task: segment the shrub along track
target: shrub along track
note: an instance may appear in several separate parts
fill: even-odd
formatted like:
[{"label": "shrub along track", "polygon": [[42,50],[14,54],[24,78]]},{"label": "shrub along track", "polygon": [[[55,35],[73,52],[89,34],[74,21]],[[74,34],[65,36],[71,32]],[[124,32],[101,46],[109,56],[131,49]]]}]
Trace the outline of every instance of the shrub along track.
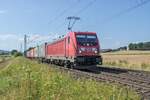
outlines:
[{"label": "shrub along track", "polygon": [[[142,98],[140,99],[143,100],[150,100],[150,72],[143,71],[139,71],[124,69],[115,68],[111,68],[100,66],[102,67],[92,67],[87,70],[82,70],[72,69],[61,67],[57,67],[57,69],[60,69],[62,71],[68,72],[73,76],[71,77],[78,78],[82,78],[82,77],[84,78],[91,79],[101,82],[115,83],[119,83],[120,84],[128,87],[134,90],[139,94],[140,94]],[[56,69],[56,66],[55,67]]]}]

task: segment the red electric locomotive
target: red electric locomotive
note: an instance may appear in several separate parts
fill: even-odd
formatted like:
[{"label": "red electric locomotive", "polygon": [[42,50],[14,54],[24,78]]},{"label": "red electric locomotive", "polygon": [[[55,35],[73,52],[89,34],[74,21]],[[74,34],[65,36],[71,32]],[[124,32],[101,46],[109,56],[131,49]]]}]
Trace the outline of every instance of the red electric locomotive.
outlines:
[{"label": "red electric locomotive", "polygon": [[62,38],[57,40],[50,43],[46,43],[36,47],[32,48],[27,51],[27,57],[32,58],[37,58],[43,62],[47,62],[61,65],[65,65],[65,67],[72,67],[81,69],[87,67],[87,65],[91,65],[102,64],[102,58],[99,51],[100,51],[99,41],[97,36],[95,32],[71,32],[66,35],[66,36]]},{"label": "red electric locomotive", "polygon": [[95,32],[70,32],[63,38],[53,42],[47,44],[45,50],[46,48],[46,55],[45,59],[49,62],[61,65],[65,65],[67,67],[71,67],[84,68],[88,66],[86,65],[91,65],[102,64],[102,57],[100,55],[100,48],[98,38]]}]

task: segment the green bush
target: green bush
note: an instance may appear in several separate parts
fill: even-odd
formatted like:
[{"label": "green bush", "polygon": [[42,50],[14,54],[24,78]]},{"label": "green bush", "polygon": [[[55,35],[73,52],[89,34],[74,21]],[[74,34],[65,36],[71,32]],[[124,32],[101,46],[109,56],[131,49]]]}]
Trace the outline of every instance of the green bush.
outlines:
[{"label": "green bush", "polygon": [[14,54],[14,57],[22,56],[22,53],[20,52],[18,52]]},{"label": "green bush", "polygon": [[15,57],[21,56],[24,55],[20,52],[16,50],[12,50],[11,53],[11,55]]}]

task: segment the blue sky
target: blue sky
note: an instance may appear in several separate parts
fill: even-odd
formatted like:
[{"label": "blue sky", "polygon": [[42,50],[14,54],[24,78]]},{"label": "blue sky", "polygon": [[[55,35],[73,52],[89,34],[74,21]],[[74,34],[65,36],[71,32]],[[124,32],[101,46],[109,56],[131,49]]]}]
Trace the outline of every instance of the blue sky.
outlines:
[{"label": "blue sky", "polygon": [[[107,20],[111,17],[115,15],[124,10],[134,6],[146,0],[96,0],[93,4],[91,3],[86,9],[82,10],[87,5],[94,0],[0,0],[0,49],[8,50],[15,49],[21,50],[20,46],[23,41],[23,35],[26,34],[28,35],[30,40],[34,39],[34,38],[38,37],[36,41],[29,43],[27,47],[36,45],[41,43],[45,41],[51,41],[55,38],[68,32],[67,29],[68,22],[65,17],[72,16],[78,16],[82,19],[76,23],[73,29],[75,31],[92,31],[97,32],[100,42],[102,48],[115,48],[126,45],[132,42],[150,41],[150,2],[146,4],[127,13],[122,14],[122,15],[117,17],[112,20]],[[65,11],[62,15],[61,13]]]}]

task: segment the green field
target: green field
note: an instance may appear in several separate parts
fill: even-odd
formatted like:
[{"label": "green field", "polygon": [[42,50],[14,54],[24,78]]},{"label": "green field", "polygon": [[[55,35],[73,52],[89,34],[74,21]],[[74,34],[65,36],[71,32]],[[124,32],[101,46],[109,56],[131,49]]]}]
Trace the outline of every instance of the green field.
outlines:
[{"label": "green field", "polygon": [[80,79],[76,79],[78,80],[72,79],[69,75],[69,73],[65,73],[61,72],[60,71],[53,68],[51,68],[47,65],[43,64],[39,64],[35,61],[31,61],[27,59],[19,57],[14,59],[15,60],[11,60],[7,66],[2,68],[0,71],[0,100],[140,100],[140,98],[136,93],[131,90],[124,87],[118,86],[120,85],[115,85],[104,83],[99,83],[92,80]]},{"label": "green field", "polygon": [[3,62],[4,58],[0,56],[0,63]]}]

